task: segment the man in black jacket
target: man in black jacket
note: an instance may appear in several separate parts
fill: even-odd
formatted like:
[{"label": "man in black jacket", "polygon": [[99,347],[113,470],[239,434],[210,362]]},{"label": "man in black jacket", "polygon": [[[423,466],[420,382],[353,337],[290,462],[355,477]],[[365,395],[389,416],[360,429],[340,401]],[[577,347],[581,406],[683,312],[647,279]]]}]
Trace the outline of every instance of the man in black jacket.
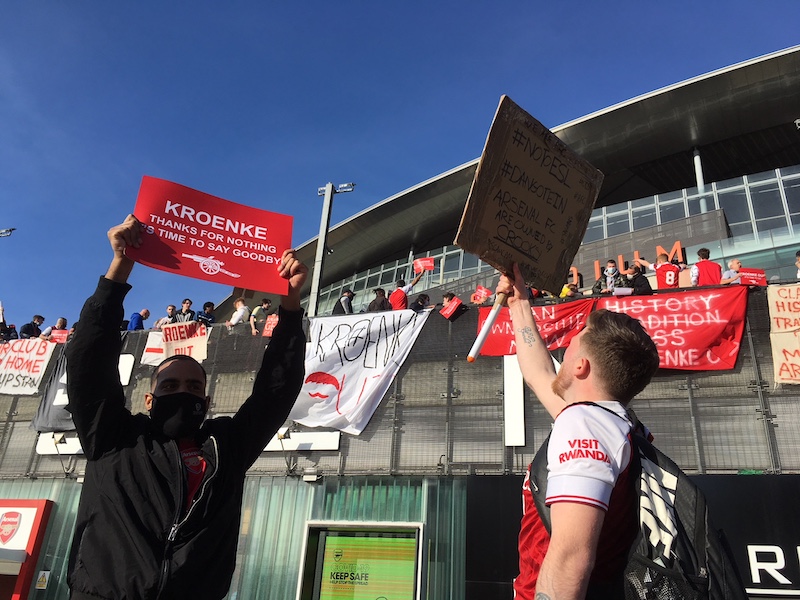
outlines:
[{"label": "man in black jacket", "polygon": [[145,402],[151,416],[129,413],[116,367],[121,347],[119,325],[133,261],[125,255],[125,247],[142,245],[140,222],[133,215],[107,232],[115,257],[81,312],[80,325],[68,350],[68,404],[88,461],[71,552],[69,582],[72,599],[221,599],[227,594],[234,569],[245,474],[287,416],[303,383],[305,338],[301,324],[300,291],[309,271],[289,249],[283,253],[278,273],[288,281],[288,295],[282,298],[279,320],[255,381],[252,394],[234,416],[203,421],[211,399],[206,394],[206,374],[201,364],[187,356],[173,356],[156,367]]}]

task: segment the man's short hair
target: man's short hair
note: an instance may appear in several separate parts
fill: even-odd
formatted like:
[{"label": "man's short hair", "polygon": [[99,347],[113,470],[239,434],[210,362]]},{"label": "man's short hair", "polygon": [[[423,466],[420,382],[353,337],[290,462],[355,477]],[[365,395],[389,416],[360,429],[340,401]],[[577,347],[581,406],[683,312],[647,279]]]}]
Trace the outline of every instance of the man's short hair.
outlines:
[{"label": "man's short hair", "polygon": [[377,288],[373,290],[375,294],[381,296],[385,296],[385,290],[382,288]]},{"label": "man's short hair", "polygon": [[598,370],[598,377],[608,394],[614,399],[626,405],[647,386],[659,366],[659,355],[655,344],[642,325],[640,321],[625,314],[601,309],[591,312],[587,320],[587,330],[581,339],[581,345],[586,351],[592,363],[592,367]]},{"label": "man's short hair", "polygon": [[176,310],[176,306],[174,305],[168,305],[167,308],[168,311],[171,307],[171,309]]},{"label": "man's short hair", "polygon": [[190,356],[181,354],[169,357],[160,362],[151,375],[150,381],[151,385],[151,390],[154,390],[160,372],[163,366],[169,363],[177,360],[190,361],[197,365],[201,370],[203,374],[204,387],[207,383],[207,375],[206,371],[200,362]]},{"label": "man's short hair", "polygon": [[187,303],[191,305],[192,303],[191,299],[187,298],[185,298],[182,302],[182,304],[186,304]]},{"label": "man's short hair", "polygon": [[708,260],[710,256],[710,250],[707,248],[700,248],[697,252],[698,257],[703,260]]},{"label": "man's short hair", "polygon": [[728,267],[729,269],[733,269],[733,265],[736,263],[742,264],[740,260],[736,258],[733,258],[728,261]]},{"label": "man's short hair", "polygon": [[241,303],[246,304],[246,301],[244,297],[239,297],[234,300],[234,305],[241,302]]},{"label": "man's short hair", "polygon": [[455,298],[455,294],[452,292],[448,292],[443,295],[443,298],[449,301],[451,301]]},{"label": "man's short hair", "polygon": [[398,280],[397,280],[396,284],[398,288],[400,287],[404,287],[406,284],[405,280],[401,279],[400,279]]},{"label": "man's short hair", "polygon": [[33,316],[32,320],[41,320],[43,323],[45,319],[43,316],[37,314]]},{"label": "man's short hair", "polygon": [[213,302],[208,301],[203,304],[203,308],[204,310],[209,308],[212,310],[213,310],[215,306]]},{"label": "man's short hair", "polygon": [[267,304],[271,305],[271,300],[268,298],[262,298],[261,303],[262,305]]},{"label": "man's short hair", "polygon": [[608,265],[610,263],[615,265],[615,267],[617,263],[616,262],[614,259],[608,259],[607,262]]}]

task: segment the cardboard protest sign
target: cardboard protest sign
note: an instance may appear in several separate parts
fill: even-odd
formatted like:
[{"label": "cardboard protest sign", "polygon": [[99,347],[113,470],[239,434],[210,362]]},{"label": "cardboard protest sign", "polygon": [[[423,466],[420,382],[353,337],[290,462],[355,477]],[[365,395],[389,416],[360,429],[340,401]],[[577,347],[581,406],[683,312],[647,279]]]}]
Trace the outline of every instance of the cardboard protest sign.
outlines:
[{"label": "cardboard protest sign", "polygon": [[781,383],[800,384],[800,315],[800,284],[768,286],[767,296],[770,318],[770,337],[773,359],[775,383]]},{"label": "cardboard protest sign", "polygon": [[431,271],[435,270],[435,261],[434,257],[424,257],[413,260],[413,269],[415,273],[420,273],[424,271]]},{"label": "cardboard protest sign", "polygon": [[56,346],[55,344],[36,338],[14,340],[8,343],[0,345],[0,394],[19,395],[33,395],[37,393],[46,368]]},{"label": "cardboard protest sign", "polygon": [[603,179],[602,173],[572,151],[550,131],[507,97],[503,95],[488,135],[464,211],[455,244],[503,272],[510,273],[514,262],[518,263],[527,284],[543,290],[560,290],[583,237]]},{"label": "cardboard protest sign", "polygon": [[142,181],[134,213],[144,226],[142,248],[128,248],[125,253],[139,263],[164,271],[222,284],[284,295],[288,292],[288,282],[277,275],[277,268],[283,251],[291,246],[292,217],[237,204],[169,181],[145,176]]}]

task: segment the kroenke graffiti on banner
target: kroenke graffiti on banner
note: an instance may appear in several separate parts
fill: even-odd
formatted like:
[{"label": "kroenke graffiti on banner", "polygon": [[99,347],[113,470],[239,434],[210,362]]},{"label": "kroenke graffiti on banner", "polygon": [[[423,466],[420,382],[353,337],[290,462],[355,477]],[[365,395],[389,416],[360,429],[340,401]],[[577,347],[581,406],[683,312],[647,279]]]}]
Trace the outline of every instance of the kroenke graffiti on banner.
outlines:
[{"label": "kroenke graffiti on banner", "polygon": [[237,204],[175,183],[150,177],[143,177],[134,213],[142,223],[144,232],[142,248],[129,249],[125,252],[137,262],[162,270],[199,279],[272,293],[285,294],[287,289],[286,281],[278,276],[275,268],[266,268],[279,264],[283,250],[291,247],[292,217]]},{"label": "kroenke graffiti on banner", "polygon": [[38,339],[19,339],[6,344],[0,345],[0,394],[19,395],[32,395],[37,393],[53,351],[57,345]]}]

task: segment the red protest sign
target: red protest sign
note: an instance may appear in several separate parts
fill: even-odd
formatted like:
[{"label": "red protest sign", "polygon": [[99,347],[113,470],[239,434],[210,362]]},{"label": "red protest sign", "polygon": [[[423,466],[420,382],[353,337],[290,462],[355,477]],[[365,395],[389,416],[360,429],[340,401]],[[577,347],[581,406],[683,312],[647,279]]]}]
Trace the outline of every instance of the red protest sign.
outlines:
[{"label": "red protest sign", "polygon": [[262,333],[262,337],[271,337],[274,329],[278,322],[279,318],[277,314],[267,316]]},{"label": "red protest sign", "polygon": [[52,329],[50,333],[50,341],[53,342],[62,344],[66,342],[69,335],[69,330],[62,330]]},{"label": "red protest sign", "polygon": [[748,287],[736,285],[717,289],[680,292],[643,297],[625,297],[603,298],[598,300],[597,307],[627,314],[632,317],[639,319],[658,347],[661,368],[688,370],[722,370],[734,368],[737,359],[744,327]]},{"label": "red protest sign", "polygon": [[[549,350],[553,350],[568,346],[570,341],[584,326],[589,314],[592,310],[595,301],[591,299],[585,299],[554,305],[532,307],[532,311],[536,320],[538,330]],[[515,337],[508,309],[503,307],[499,313],[490,333],[481,350],[480,354],[486,356],[516,355]],[[479,333],[492,308],[480,308],[478,324]]]},{"label": "red protest sign", "polygon": [[234,203],[169,181],[145,176],[142,181],[134,213],[144,226],[142,246],[138,249],[128,248],[125,252],[137,262],[161,270],[207,281],[285,295],[289,284],[276,273],[283,251],[291,246],[292,217]]},{"label": "red protest sign", "polygon": [[413,260],[413,268],[415,273],[420,273],[424,271],[431,271],[435,270],[435,261],[434,257],[424,257]]},{"label": "red protest sign", "polygon": [[448,304],[439,311],[441,315],[448,319],[454,316],[459,310],[461,306],[463,306],[462,302],[456,295]]},{"label": "red protest sign", "polygon": [[746,268],[740,268],[739,273],[741,276],[740,281],[742,285],[766,286],[767,282],[765,272],[763,269]]},{"label": "red protest sign", "polygon": [[470,300],[473,304],[481,304],[492,295],[492,291],[482,286],[478,285],[475,292],[471,295]]}]

